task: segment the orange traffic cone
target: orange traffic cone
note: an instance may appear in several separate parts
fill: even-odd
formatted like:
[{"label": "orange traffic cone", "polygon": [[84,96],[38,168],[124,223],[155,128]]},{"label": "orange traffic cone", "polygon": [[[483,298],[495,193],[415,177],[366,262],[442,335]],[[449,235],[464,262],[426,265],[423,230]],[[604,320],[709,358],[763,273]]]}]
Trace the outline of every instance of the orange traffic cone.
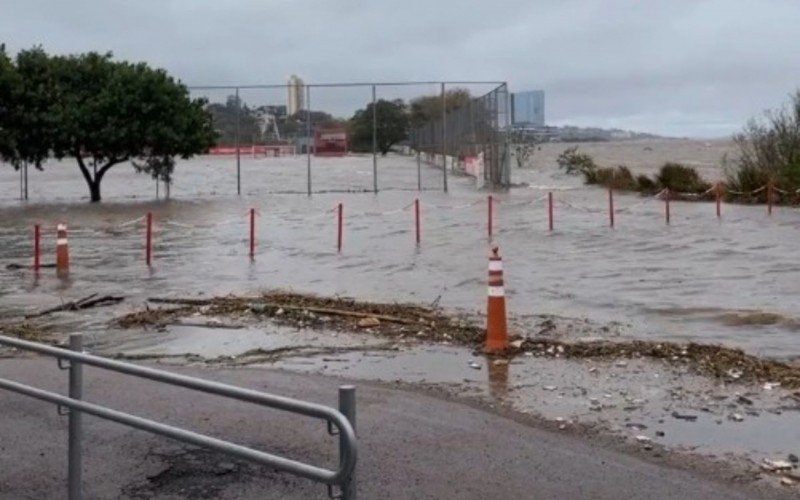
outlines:
[{"label": "orange traffic cone", "polygon": [[58,224],[57,228],[56,263],[57,275],[66,275],[69,271],[69,255],[67,233],[67,228],[66,224]]},{"label": "orange traffic cone", "polygon": [[485,351],[491,353],[505,351],[508,347],[506,308],[504,290],[502,260],[499,254],[499,250],[496,246],[492,248],[492,254],[489,260],[488,283],[487,322],[487,327]]}]

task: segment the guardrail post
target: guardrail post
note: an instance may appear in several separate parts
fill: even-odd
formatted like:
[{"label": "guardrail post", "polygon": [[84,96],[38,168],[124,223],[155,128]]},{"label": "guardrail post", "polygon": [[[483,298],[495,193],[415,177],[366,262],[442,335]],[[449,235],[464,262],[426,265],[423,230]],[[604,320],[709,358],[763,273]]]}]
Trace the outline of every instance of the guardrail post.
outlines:
[{"label": "guardrail post", "polygon": [[[350,385],[339,386],[339,410],[347,419],[350,423],[354,431],[356,431],[356,390],[354,386]],[[355,469],[346,482],[341,485],[342,496],[342,500],[356,500],[357,496],[356,479],[356,472]],[[347,445],[343,432],[340,435],[340,452],[341,454]]]},{"label": "guardrail post", "polygon": [[[82,500],[82,451],[81,447],[82,435],[82,415],[78,410],[70,409],[68,417],[68,496],[69,500]],[[73,360],[69,361],[69,397],[78,400],[82,399],[83,370],[82,363]],[[82,334],[71,334],[69,342],[69,349],[80,353],[83,349]]]}]

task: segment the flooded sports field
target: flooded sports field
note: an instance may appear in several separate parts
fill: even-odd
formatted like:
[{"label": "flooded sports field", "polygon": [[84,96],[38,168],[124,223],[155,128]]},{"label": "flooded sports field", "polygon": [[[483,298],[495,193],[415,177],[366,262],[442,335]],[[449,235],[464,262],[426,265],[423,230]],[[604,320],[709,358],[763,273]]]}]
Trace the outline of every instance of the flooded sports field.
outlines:
[{"label": "flooded sports field", "polygon": [[[88,204],[88,191],[76,165],[68,161],[47,165],[45,172],[30,171],[30,201],[19,202],[19,174],[7,166],[0,170],[0,315],[15,317],[95,293],[126,297],[120,307],[97,309],[59,319],[58,328],[87,330],[101,337],[108,319],[123,310],[140,307],[148,296],[213,294],[283,288],[326,295],[346,295],[368,300],[435,303],[453,310],[479,313],[485,308],[487,253],[491,241],[498,245],[504,260],[509,312],[524,321],[527,315],[547,314],[614,325],[606,331],[613,337],[725,343],[768,358],[800,358],[800,257],[800,210],[780,207],[770,217],[763,206],[724,205],[718,220],[712,203],[671,202],[671,224],[665,224],[663,201],[630,194],[615,194],[615,228],[610,229],[607,193],[559,172],[553,162],[539,159],[532,168],[514,169],[513,181],[523,186],[495,195],[493,235],[488,234],[486,193],[476,189],[474,178],[450,176],[448,194],[442,191],[442,171],[422,164],[419,172],[416,158],[395,155],[378,158],[379,193],[373,194],[373,157],[313,158],[312,183],[315,194],[307,197],[307,157],[241,158],[241,196],[237,196],[236,162],[234,158],[200,157],[178,164],[170,200],[156,199],[155,182],[124,164],[113,168],[103,181],[103,203]],[[53,269],[31,272],[33,226],[42,224],[42,263],[55,262],[55,224],[68,223],[71,267],[69,278],[60,280]],[[145,213],[154,213],[154,258],[152,267],[145,265]],[[257,208],[255,259],[249,259],[249,208]],[[415,244],[414,198],[421,199],[421,244]],[[337,253],[337,215],[334,208],[343,203],[343,250]],[[546,192],[554,195],[554,231],[548,232]]]}]

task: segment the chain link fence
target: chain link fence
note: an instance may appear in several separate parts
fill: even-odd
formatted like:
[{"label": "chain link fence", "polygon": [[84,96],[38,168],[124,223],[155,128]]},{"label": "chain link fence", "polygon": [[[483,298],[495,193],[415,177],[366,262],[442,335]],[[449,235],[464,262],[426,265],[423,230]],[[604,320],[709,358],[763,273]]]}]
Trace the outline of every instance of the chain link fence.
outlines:
[{"label": "chain link fence", "polygon": [[508,132],[510,127],[509,95],[507,84],[502,84],[484,95],[469,100],[466,104],[448,110],[448,99],[445,87],[442,84],[442,117],[413,128],[410,132],[411,147],[422,155],[427,162],[436,165],[440,165],[446,170],[455,170],[483,180],[489,187],[508,187],[510,183],[510,152]]},{"label": "chain link fence", "polygon": [[[508,186],[508,147],[505,136],[509,117],[507,84],[498,82],[468,81],[359,82],[319,84],[296,82],[283,84],[253,85],[189,86],[191,98],[205,98],[218,137],[216,146],[206,154],[178,161],[169,185],[137,172],[129,165],[120,164],[109,173],[102,186],[104,200],[155,197],[192,198],[212,196],[352,192],[375,192],[387,190],[448,190],[448,174],[468,174],[478,179],[477,185]],[[86,187],[72,158],[48,161],[44,173],[27,169],[16,172],[6,165],[0,165],[0,200],[28,199],[29,179],[32,199],[49,199],[56,190],[62,200],[85,199]],[[383,139],[396,128],[395,117],[384,111],[390,104],[401,108],[408,121],[402,125],[402,138],[391,143],[391,154],[382,154]],[[320,134],[334,135],[338,132],[347,141],[345,155],[319,154]],[[354,124],[356,116],[363,118],[357,135]],[[462,99],[450,102],[451,92]],[[352,139],[359,134],[359,144]]]}]

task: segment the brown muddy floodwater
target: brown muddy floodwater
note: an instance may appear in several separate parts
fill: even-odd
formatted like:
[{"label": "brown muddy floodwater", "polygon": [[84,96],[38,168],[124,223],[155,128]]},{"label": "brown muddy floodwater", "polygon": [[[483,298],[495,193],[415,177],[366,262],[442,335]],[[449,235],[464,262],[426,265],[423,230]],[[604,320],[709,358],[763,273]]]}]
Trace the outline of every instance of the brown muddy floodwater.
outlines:
[{"label": "brown muddy floodwater", "polygon": [[[31,201],[19,202],[18,174],[9,167],[0,168],[0,317],[13,317],[96,292],[127,296],[121,306],[86,311],[58,319],[58,328],[87,330],[102,336],[108,318],[139,306],[147,296],[209,294],[283,288],[329,295],[349,295],[368,300],[430,303],[438,299],[443,307],[477,312],[484,308],[488,245],[485,193],[477,191],[471,178],[451,177],[449,194],[441,192],[442,172],[422,165],[423,192],[417,193],[417,165],[413,158],[394,156],[378,159],[380,193],[348,193],[372,188],[372,157],[355,156],[339,159],[313,159],[314,191],[338,191],[305,196],[306,157],[271,159],[242,158],[242,197],[237,197],[234,159],[202,157],[179,163],[171,201],[155,200],[155,183],[122,164],[110,171],[103,184],[104,203],[87,204],[87,189],[73,162],[56,163],[30,175]],[[606,192],[582,186],[580,179],[559,173],[554,163],[540,158],[533,168],[514,169],[514,181],[531,184],[496,196],[494,241],[504,257],[509,312],[516,315],[547,314],[623,324],[620,337],[700,341],[738,346],[758,355],[783,358],[800,356],[800,256],[800,210],[779,207],[770,218],[762,206],[725,205],[722,220],[716,220],[712,204],[672,202],[672,225],[664,224],[663,202],[634,195],[616,195],[616,229],[609,229]],[[69,280],[57,279],[54,271],[6,270],[7,264],[29,264],[32,259],[32,228],[37,222],[44,226],[43,261],[54,262],[55,223],[68,222],[72,267]],[[154,266],[145,266],[143,214],[152,210],[156,221]],[[248,208],[258,208],[256,258],[248,259]],[[337,254],[334,206],[341,201],[345,207],[344,249]],[[419,195],[422,205],[422,245],[414,244],[412,201]],[[548,234],[544,195],[552,188],[555,198],[555,232]],[[648,151],[636,143],[630,147],[668,159],[670,148],[659,143]],[[675,144],[676,161],[694,154]],[[702,159],[710,165],[716,149]]]}]

